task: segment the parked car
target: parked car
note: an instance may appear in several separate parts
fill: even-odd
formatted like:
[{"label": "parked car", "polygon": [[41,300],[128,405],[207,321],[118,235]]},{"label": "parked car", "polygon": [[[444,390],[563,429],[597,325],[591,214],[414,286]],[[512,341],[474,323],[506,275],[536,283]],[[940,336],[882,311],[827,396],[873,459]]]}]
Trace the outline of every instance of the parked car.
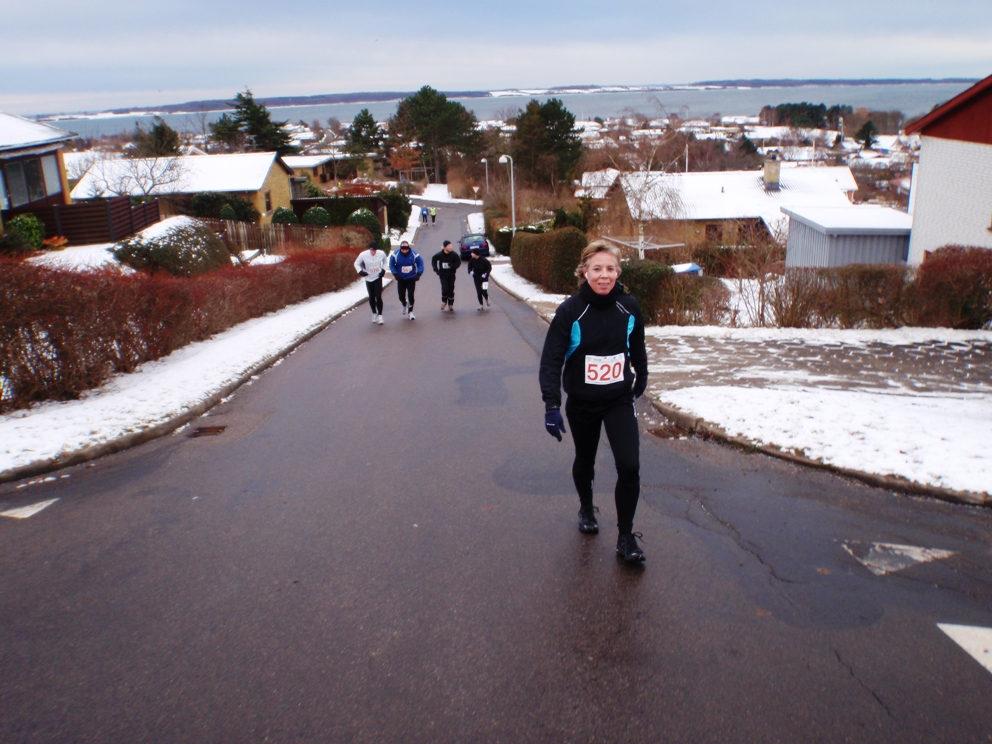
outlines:
[{"label": "parked car", "polygon": [[490,252],[489,244],[487,239],[484,235],[478,234],[471,234],[463,236],[460,240],[460,254],[463,261],[469,260],[471,250],[477,249],[480,256],[489,256]]}]

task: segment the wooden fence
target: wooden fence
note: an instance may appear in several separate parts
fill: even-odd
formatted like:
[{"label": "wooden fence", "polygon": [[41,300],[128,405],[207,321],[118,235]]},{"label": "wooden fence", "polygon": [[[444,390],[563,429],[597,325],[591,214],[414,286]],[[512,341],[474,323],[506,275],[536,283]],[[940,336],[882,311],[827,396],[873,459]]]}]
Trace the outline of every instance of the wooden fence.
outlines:
[{"label": "wooden fence", "polygon": [[236,221],[207,219],[202,221],[220,236],[232,253],[260,251],[265,254],[281,255],[300,249],[327,249],[343,247],[364,248],[373,237],[365,228],[358,226],[330,227],[279,223],[259,224]]},{"label": "wooden fence", "polygon": [[34,214],[45,226],[45,237],[63,236],[73,245],[113,242],[122,240],[159,221],[161,217],[158,199],[131,206],[129,197],[113,197],[111,198],[40,207],[5,210],[1,214],[4,222],[20,214]]}]

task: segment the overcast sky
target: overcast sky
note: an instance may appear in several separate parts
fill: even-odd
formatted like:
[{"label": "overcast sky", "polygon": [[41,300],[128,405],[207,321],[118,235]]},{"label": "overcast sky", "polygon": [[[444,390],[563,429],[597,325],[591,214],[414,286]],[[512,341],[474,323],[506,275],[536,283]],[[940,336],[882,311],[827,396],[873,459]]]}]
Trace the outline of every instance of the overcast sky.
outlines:
[{"label": "overcast sky", "polygon": [[442,90],[476,90],[585,84],[643,85],[737,78],[901,78],[984,77],[992,73],[992,0],[903,0],[897,4],[842,0],[812,4],[795,0],[705,0],[674,2],[667,0],[507,0],[478,7],[470,0],[437,0],[427,3],[368,0],[344,2],[175,0],[155,3],[127,0],[0,0],[0,110],[29,114],[172,103],[205,98],[227,98],[249,86],[258,97],[383,90],[413,91],[426,84]]}]

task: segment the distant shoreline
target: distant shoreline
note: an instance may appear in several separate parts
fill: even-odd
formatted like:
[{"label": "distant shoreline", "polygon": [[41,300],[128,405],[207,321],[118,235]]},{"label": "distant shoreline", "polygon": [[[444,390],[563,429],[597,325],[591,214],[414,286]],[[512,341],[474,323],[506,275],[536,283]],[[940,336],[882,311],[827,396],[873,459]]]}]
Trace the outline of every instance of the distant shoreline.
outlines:
[{"label": "distant shoreline", "polygon": [[[519,88],[477,91],[441,91],[448,99],[498,98],[514,96],[544,96],[607,93],[701,90],[781,88],[816,86],[820,87],[843,86],[943,84],[971,84],[978,82],[978,78],[904,79],[749,79],[702,81],[693,83],[631,86],[623,85],[583,85],[540,88]],[[39,120],[61,120],[107,118],[119,116],[196,114],[231,110],[232,100],[213,99],[155,106],[107,109],[101,111],[52,113],[38,116]],[[258,102],[271,109],[332,104],[351,104],[382,103],[401,100],[416,92],[381,91],[258,98]]]}]

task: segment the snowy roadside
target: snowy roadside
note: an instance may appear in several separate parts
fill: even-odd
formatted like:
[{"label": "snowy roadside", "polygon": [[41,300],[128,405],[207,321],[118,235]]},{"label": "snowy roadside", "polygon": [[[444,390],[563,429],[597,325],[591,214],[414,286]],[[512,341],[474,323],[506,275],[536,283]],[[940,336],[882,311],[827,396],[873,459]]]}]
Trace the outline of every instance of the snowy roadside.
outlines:
[{"label": "snowy roadside", "polygon": [[412,202],[424,201],[446,203],[476,205],[480,206],[484,203],[480,200],[453,198],[450,194],[446,184],[429,184],[421,195],[413,195],[410,197]]},{"label": "snowy roadside", "polygon": [[[839,330],[704,327],[649,327],[647,348],[652,377],[649,392],[660,408],[682,412],[684,420],[701,419],[710,430],[717,429],[733,439],[839,469],[886,478],[903,479],[930,488],[956,492],[966,500],[983,502],[992,491],[992,380],[975,386],[975,392],[919,393],[895,385],[889,390],[858,386],[856,373],[848,390],[829,389],[799,368],[786,373],[757,366],[749,367],[739,384],[666,386],[666,374],[691,369],[703,373],[707,365],[720,364],[717,358],[697,359],[683,342],[694,337],[755,343],[792,343],[807,346],[865,346],[873,343],[896,347],[931,341],[950,344],[992,343],[992,332],[921,328],[886,330]],[[515,274],[509,265],[494,266],[492,280],[534,307],[548,320],[565,296],[548,294]],[[761,386],[747,383],[761,377]]]},{"label": "snowy roadside", "polygon": [[322,295],[239,325],[202,342],[191,344],[160,360],[143,364],[134,373],[117,375],[109,383],[82,396],[78,401],[48,403],[0,417],[0,483],[121,449],[169,431],[199,415],[252,376],[352,308],[368,299],[364,283],[361,279],[344,290]]}]

